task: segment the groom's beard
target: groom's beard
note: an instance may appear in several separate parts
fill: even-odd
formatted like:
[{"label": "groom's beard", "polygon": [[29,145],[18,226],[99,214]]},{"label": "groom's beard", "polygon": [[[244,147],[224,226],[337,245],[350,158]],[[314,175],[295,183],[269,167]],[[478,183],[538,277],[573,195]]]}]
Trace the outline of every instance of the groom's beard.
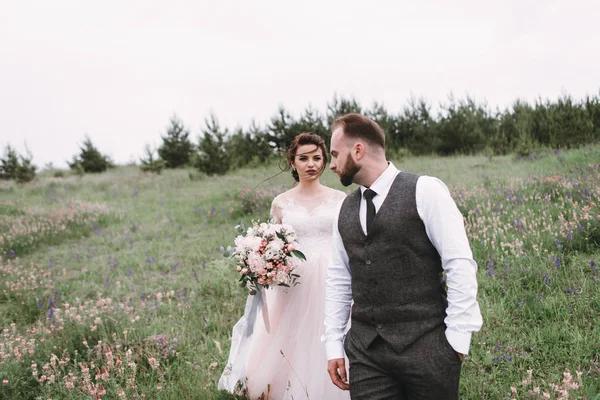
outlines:
[{"label": "groom's beard", "polygon": [[347,162],[343,170],[340,175],[340,179],[341,183],[345,186],[350,186],[353,182],[354,176],[360,171],[361,167],[356,164],[350,156],[350,154],[348,154]]}]

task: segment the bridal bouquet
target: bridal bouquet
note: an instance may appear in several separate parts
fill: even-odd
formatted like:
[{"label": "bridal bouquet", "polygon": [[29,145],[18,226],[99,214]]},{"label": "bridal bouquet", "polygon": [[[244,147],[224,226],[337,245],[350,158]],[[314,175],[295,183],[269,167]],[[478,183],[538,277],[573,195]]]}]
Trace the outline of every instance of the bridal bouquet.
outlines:
[{"label": "bridal bouquet", "polygon": [[250,294],[256,294],[256,289],[262,287],[267,288],[273,285],[289,287],[298,283],[299,275],[294,272],[299,260],[306,260],[304,254],[296,249],[296,234],[292,227],[286,224],[264,223],[253,222],[253,226],[235,239],[235,248],[231,254],[236,261],[236,268],[240,275],[240,283],[250,289]]}]

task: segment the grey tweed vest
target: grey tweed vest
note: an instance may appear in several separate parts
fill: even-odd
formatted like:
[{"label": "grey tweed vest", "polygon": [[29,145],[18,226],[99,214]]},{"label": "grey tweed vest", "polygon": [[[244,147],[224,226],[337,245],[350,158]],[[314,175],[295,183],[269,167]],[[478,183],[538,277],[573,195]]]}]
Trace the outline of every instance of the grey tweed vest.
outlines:
[{"label": "grey tweed vest", "polygon": [[415,194],[418,175],[401,172],[396,177],[385,200],[376,214],[370,231],[365,235],[361,227],[359,216],[361,193],[360,188],[344,200],[340,212],[338,226],[349,261],[352,278],[352,293],[353,299],[351,333],[359,338],[366,349],[378,335],[397,349],[402,350],[430,331],[443,325],[447,306],[446,293],[441,280],[442,272],[440,255],[427,237],[424,225],[417,212]]}]

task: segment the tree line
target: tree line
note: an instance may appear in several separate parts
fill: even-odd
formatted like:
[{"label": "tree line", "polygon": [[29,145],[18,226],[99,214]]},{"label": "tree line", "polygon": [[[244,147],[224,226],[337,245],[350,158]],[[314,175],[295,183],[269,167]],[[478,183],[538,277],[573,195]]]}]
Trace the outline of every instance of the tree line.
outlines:
[{"label": "tree line", "polygon": [[[503,155],[512,153],[525,157],[541,147],[559,148],[579,146],[600,140],[600,91],[598,96],[587,96],[579,101],[566,94],[554,101],[538,99],[532,105],[520,99],[504,110],[494,109],[469,97],[457,99],[452,95],[434,111],[432,105],[422,98],[411,98],[399,112],[391,113],[380,102],[364,108],[356,99],[336,96],[328,104],[324,114],[310,106],[296,119],[282,105],[268,123],[262,126],[253,121],[248,128],[238,127],[231,131],[221,126],[216,115],[209,116],[194,142],[190,136],[190,131],[177,116],[173,116],[161,138],[162,142],[156,150],[146,145],[144,156],[140,160],[140,168],[144,171],[159,173],[165,168],[193,167],[206,175],[222,175],[233,169],[263,164],[283,154],[294,137],[303,132],[312,132],[321,136],[329,143],[332,122],[340,115],[352,112],[365,114],[377,122],[385,131],[388,151],[392,155],[416,155],[435,154],[445,156],[457,154],[472,154]],[[68,164],[76,173],[101,172],[114,166],[113,162],[96,148],[87,136],[78,152]],[[35,170],[31,155],[20,156],[9,145],[0,163],[0,179],[16,179],[22,182],[35,178]]]}]

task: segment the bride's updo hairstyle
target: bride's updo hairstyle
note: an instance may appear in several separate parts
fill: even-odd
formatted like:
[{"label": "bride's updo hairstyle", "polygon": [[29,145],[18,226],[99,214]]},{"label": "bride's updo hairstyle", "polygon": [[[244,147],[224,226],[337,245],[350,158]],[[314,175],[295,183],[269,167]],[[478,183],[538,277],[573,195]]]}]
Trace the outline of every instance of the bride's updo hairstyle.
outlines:
[{"label": "bride's updo hairstyle", "polygon": [[323,166],[319,172],[319,177],[325,169],[328,162],[328,152],[327,147],[324,140],[319,136],[311,132],[302,133],[297,135],[291,143],[286,154],[288,168],[292,168],[292,176],[294,177],[295,181],[299,182],[299,177],[297,171],[291,167],[293,160],[297,154],[296,153],[299,146],[312,144],[316,146],[321,149],[323,158]]}]

